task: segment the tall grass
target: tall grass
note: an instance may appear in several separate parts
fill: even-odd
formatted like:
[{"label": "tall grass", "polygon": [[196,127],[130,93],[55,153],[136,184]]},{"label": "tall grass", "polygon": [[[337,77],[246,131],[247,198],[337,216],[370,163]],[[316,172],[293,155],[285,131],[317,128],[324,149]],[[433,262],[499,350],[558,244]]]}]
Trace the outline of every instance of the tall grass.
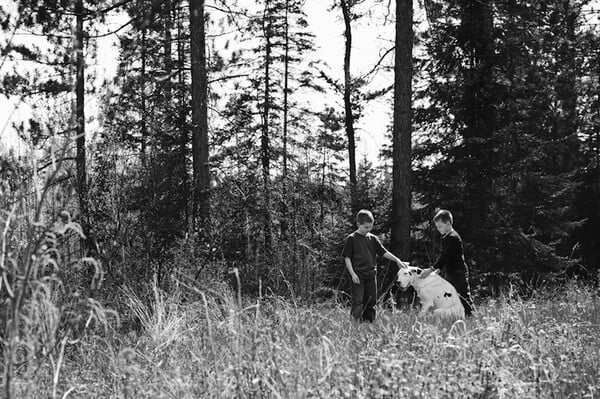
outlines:
[{"label": "tall grass", "polygon": [[[508,296],[480,304],[477,318],[452,323],[417,317],[415,313],[381,308],[376,324],[358,324],[352,321],[345,306],[333,303],[308,306],[296,305],[281,298],[271,297],[240,303],[235,293],[224,288],[219,292],[204,293],[197,287],[197,293],[183,301],[183,293],[167,296],[156,289],[150,303],[144,303],[131,292],[127,293],[132,312],[140,321],[141,329],[85,341],[66,357],[63,366],[64,381],[58,392],[70,392],[74,397],[99,398],[369,398],[592,398],[600,395],[600,302],[598,290],[573,283],[564,289],[525,300],[515,296]],[[52,384],[48,375],[35,394],[45,398]]]},{"label": "tall grass", "polygon": [[64,398],[76,391],[74,387],[62,388],[65,368],[73,361],[72,350],[90,334],[105,333],[115,321],[114,314],[92,296],[102,279],[101,265],[96,260],[84,256],[78,243],[76,256],[68,249],[72,240],[79,242],[83,237],[81,226],[70,218],[68,196],[61,192],[60,178],[65,172],[62,165],[69,148],[68,139],[60,149],[50,145],[48,157],[41,157],[32,147],[30,158],[31,176],[23,176],[25,184],[0,200],[0,350],[2,354],[0,365],[1,397],[8,399],[36,397]]}]

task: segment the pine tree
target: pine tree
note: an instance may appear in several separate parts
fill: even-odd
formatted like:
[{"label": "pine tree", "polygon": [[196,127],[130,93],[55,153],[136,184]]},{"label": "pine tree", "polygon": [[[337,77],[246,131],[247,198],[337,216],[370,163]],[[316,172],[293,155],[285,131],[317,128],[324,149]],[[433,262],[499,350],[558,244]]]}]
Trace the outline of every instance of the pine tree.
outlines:
[{"label": "pine tree", "polygon": [[355,2],[354,0],[340,0],[340,5],[342,12],[345,28],[344,35],[345,39],[344,62],[344,83],[343,88],[344,92],[345,127],[348,146],[348,151],[349,171],[351,192],[352,214],[355,214],[358,210],[356,194],[356,186],[357,182],[356,173],[356,151],[353,108],[352,103],[352,94],[353,90],[351,74],[350,74],[352,46],[352,8]]},{"label": "pine tree", "polygon": [[394,82],[394,112],[393,135],[393,193],[391,222],[392,226],[391,249],[402,259],[410,259],[410,239],[412,191],[411,176],[412,119],[412,59],[413,37],[412,23],[413,7],[412,0],[406,1],[396,1],[396,23]]},{"label": "pine tree", "polygon": [[[103,135],[104,145],[112,149],[123,159],[128,158],[127,164],[118,163],[112,166],[123,169],[130,177],[130,185],[122,196],[130,201],[127,207],[129,213],[137,214],[141,222],[138,226],[143,256],[158,260],[156,270],[143,271],[150,279],[155,273],[161,285],[169,271],[161,269],[174,242],[185,235],[188,227],[188,142],[190,126],[186,118],[190,111],[189,98],[190,92],[186,70],[183,66],[187,59],[181,49],[187,39],[181,26],[188,17],[183,5],[170,2],[138,0],[128,5],[131,29],[120,36],[120,62],[114,84],[117,88],[116,92],[107,94],[107,101],[113,106],[107,107]],[[174,41],[179,51],[172,52]]]},{"label": "pine tree", "polygon": [[192,77],[192,130],[193,184],[193,199],[192,212],[193,218],[198,225],[196,230],[200,231],[206,229],[203,234],[209,234],[210,228],[210,201],[209,192],[210,188],[209,157],[208,114],[207,115],[208,89],[206,59],[206,44],[204,23],[204,0],[190,0],[190,38]]},{"label": "pine tree", "polygon": [[[307,120],[316,120],[316,113],[300,102],[300,93],[320,89],[313,79],[313,70],[317,71],[306,59],[314,46],[300,1],[271,0],[259,3],[259,12],[249,16],[248,23],[241,39],[239,48],[235,49],[225,73],[233,76],[247,74],[248,78],[234,81],[231,85],[234,94],[224,109],[232,108],[244,111],[243,117],[248,117],[243,126],[229,121],[228,128],[217,129],[216,142],[227,144],[226,151],[217,151],[214,158],[220,162],[234,162],[250,173],[260,172],[251,166],[256,162],[260,165],[262,208],[260,214],[262,221],[261,253],[269,253],[278,243],[277,239],[288,240],[294,223],[290,185],[296,168],[296,156],[306,135]],[[241,145],[239,153],[230,152],[230,145]],[[247,152],[245,146],[249,144],[256,146],[257,152]],[[228,110],[221,113],[229,120],[235,120]],[[251,157],[242,161],[241,156]],[[239,133],[243,127],[241,138]]]},{"label": "pine tree", "polygon": [[421,164],[415,180],[420,202],[426,203],[427,220],[436,206],[455,210],[457,229],[462,233],[475,268],[476,276],[483,277],[488,273],[517,273],[527,281],[536,276],[551,276],[551,272],[559,272],[572,263],[567,260],[569,236],[579,222],[573,211],[573,200],[578,184],[574,178],[580,151],[575,137],[579,124],[574,105],[578,102],[575,88],[581,68],[573,55],[579,45],[577,24],[580,7],[574,2],[557,1],[548,3],[484,2],[465,1],[451,4],[429,2],[429,17],[434,28],[428,39],[433,60],[424,65],[428,75],[428,106],[417,109],[416,116],[422,133],[415,154]]},{"label": "pine tree", "polygon": [[45,96],[47,108],[59,110],[55,114],[67,114],[72,111],[64,106],[69,103],[65,99],[70,91],[74,97],[72,126],[55,129],[49,128],[52,124],[32,119],[29,123],[34,127],[45,127],[31,129],[37,134],[32,138],[36,141],[43,140],[51,136],[62,136],[61,139],[74,140],[76,144],[75,156],[76,182],[78,197],[79,219],[86,238],[81,242],[81,250],[86,253],[95,251],[90,223],[89,198],[88,193],[89,177],[87,171],[89,167],[89,160],[86,151],[90,144],[86,142],[85,113],[86,83],[89,77],[85,65],[93,55],[93,32],[96,26],[103,22],[106,13],[120,5],[107,6],[103,0],[79,0],[73,3],[50,1],[35,2],[27,1],[18,1],[18,12],[20,16],[14,29],[21,28],[31,30],[33,34],[43,38],[49,46],[48,52],[26,46],[9,43],[7,55],[23,57],[44,68],[35,68],[36,73],[32,75],[15,69],[14,75],[7,81],[13,83],[6,86],[11,90],[18,90],[21,94],[21,100],[28,96],[34,107],[39,107],[40,96]]}]

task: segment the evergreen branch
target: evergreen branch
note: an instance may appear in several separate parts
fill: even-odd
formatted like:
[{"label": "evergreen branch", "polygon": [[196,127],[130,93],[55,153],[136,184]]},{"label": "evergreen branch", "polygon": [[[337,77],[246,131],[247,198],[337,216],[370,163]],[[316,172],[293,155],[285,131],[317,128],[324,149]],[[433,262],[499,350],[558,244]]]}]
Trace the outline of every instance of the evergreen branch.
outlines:
[{"label": "evergreen branch", "polygon": [[125,5],[133,1],[134,0],[122,0],[106,8],[99,10],[85,10],[88,11],[94,14],[94,15],[105,14],[115,9]]},{"label": "evergreen branch", "polygon": [[[19,18],[16,19],[15,25],[8,41],[6,44],[6,48],[10,48],[12,46],[12,42],[16,33],[17,30],[20,25],[22,17],[19,14]],[[0,64],[0,70],[1,72],[3,66],[4,66],[6,60],[9,53],[7,51],[4,55]],[[33,13],[32,9],[27,17],[28,17]]]},{"label": "evergreen branch", "polygon": [[[247,18],[250,18],[246,13],[239,11],[232,10],[225,0],[221,0],[219,1],[225,9],[221,9],[216,6],[213,6],[205,5],[205,7],[214,9],[225,13],[233,16],[234,15],[238,15],[243,16]],[[231,19],[237,28],[240,33],[243,29],[238,23],[237,19],[232,17]]]},{"label": "evergreen branch", "polygon": [[54,38],[63,39],[68,40],[66,39],[70,39],[73,37],[70,35],[61,35],[49,33],[36,33],[31,31],[25,30],[25,32],[21,33],[17,33],[17,35],[22,36],[30,36],[41,37]]},{"label": "evergreen branch", "polygon": [[333,87],[336,91],[341,92],[343,91],[341,86],[339,82],[330,76],[324,71],[320,69],[319,70],[319,76],[324,79],[326,83]]},{"label": "evergreen branch", "polygon": [[[49,66],[63,66],[70,65],[71,63],[67,61],[60,61],[62,62],[57,61],[43,60],[27,58],[12,58],[11,61],[18,62],[18,63],[25,62],[31,62],[37,64]],[[61,76],[61,74],[57,75],[53,75],[56,76]]]},{"label": "evergreen branch", "polygon": [[369,101],[375,99],[384,95],[390,92],[393,88],[393,84],[378,90],[367,92],[364,96],[365,100]]}]

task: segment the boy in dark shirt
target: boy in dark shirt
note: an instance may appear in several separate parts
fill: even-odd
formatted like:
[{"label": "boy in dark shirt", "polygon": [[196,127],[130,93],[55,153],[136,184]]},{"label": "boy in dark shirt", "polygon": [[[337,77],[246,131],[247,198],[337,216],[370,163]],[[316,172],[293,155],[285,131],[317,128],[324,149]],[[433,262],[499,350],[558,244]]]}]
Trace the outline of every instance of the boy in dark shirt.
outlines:
[{"label": "boy in dark shirt", "polygon": [[386,250],[376,236],[370,233],[373,227],[374,221],[372,213],[367,210],[360,210],[356,217],[356,221],[358,229],[347,237],[342,254],[347,269],[352,279],[352,304],[351,315],[357,320],[373,322],[375,318],[375,306],[377,298],[376,269],[376,257],[380,256],[397,263],[399,268],[409,266]]},{"label": "boy in dark shirt", "polygon": [[464,257],[462,240],[458,233],[453,229],[453,216],[448,210],[440,210],[433,218],[436,228],[442,236],[441,240],[442,248],[441,255],[435,264],[421,276],[425,277],[433,271],[442,271],[441,275],[455,287],[459,295],[465,310],[465,315],[471,316],[473,312],[473,308],[468,280],[468,269]]}]

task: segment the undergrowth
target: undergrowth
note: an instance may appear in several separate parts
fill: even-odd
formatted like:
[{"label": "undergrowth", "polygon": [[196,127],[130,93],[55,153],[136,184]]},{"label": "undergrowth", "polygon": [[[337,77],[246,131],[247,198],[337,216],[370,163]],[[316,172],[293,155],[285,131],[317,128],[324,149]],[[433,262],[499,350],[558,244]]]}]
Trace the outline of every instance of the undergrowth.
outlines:
[{"label": "undergrowth", "polygon": [[[509,296],[479,304],[477,318],[452,323],[417,317],[416,312],[381,308],[375,324],[358,324],[350,319],[347,308],[334,302],[309,306],[294,304],[282,298],[272,297],[239,303],[238,295],[225,288],[207,293],[195,288],[169,297],[155,288],[150,306],[146,305],[130,291],[124,291],[133,314],[140,322],[140,330],[90,336],[80,341],[64,359],[62,380],[54,392],[73,397],[100,398],[377,398],[592,398],[600,395],[600,303],[598,290],[574,284],[552,294],[546,293],[526,300]],[[38,373],[35,397],[52,397],[50,373]]]}]

